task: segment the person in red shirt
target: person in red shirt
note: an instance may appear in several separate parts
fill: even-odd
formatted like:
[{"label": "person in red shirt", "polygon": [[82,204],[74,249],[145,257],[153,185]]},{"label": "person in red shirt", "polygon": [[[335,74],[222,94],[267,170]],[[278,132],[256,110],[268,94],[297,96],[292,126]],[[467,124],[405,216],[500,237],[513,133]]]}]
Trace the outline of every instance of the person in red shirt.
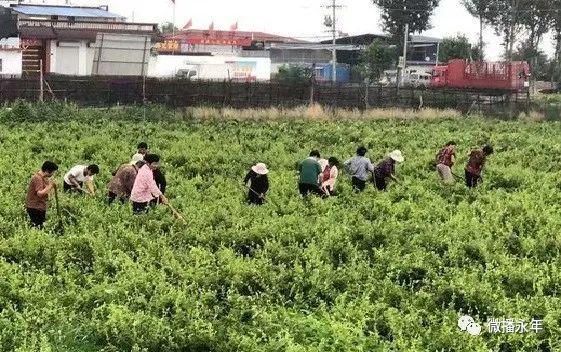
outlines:
[{"label": "person in red shirt", "polygon": [[482,180],[481,174],[485,164],[487,157],[493,154],[494,152],[493,148],[488,144],[481,149],[476,150],[472,150],[469,156],[469,159],[465,168],[466,186],[470,188],[476,187]]},{"label": "person in red shirt", "polygon": [[39,171],[32,177],[28,188],[25,205],[32,226],[38,228],[42,228],[46,219],[47,201],[50,193],[56,186],[54,182],[49,178],[58,170],[58,166],[53,162],[49,161],[45,161]]},{"label": "person in red shirt", "polygon": [[452,168],[455,162],[456,150],[456,142],[450,141],[441,149],[437,155],[436,160],[436,168],[438,173],[440,177],[445,183],[449,184],[454,182],[454,177],[452,172]]}]

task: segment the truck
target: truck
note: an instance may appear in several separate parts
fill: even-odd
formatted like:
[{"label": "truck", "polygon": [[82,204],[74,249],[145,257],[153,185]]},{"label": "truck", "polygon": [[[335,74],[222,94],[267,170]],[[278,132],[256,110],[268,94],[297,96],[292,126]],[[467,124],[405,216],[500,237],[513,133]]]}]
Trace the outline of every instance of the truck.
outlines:
[{"label": "truck", "polygon": [[479,91],[506,91],[514,93],[524,92],[529,89],[530,66],[525,61],[499,62],[471,61],[460,59],[455,59],[448,62],[448,64],[443,66],[436,66],[433,71],[432,78],[429,85],[434,88],[452,88]]}]

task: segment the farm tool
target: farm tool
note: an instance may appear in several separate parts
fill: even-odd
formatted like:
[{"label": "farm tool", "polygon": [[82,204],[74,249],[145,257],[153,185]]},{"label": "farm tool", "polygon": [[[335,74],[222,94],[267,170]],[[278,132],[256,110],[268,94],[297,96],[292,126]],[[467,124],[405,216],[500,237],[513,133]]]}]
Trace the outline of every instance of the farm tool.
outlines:
[{"label": "farm tool", "polygon": [[57,225],[55,228],[55,232],[59,234],[64,234],[64,225],[62,217],[62,215],[60,207],[58,191],[58,188],[55,183],[54,188],[55,192],[55,201],[57,213],[58,221]]},{"label": "farm tool", "polygon": [[172,204],[171,204],[168,200],[167,205],[170,209],[175,217],[179,220],[184,224],[187,225],[187,222],[181,213],[178,212]]}]

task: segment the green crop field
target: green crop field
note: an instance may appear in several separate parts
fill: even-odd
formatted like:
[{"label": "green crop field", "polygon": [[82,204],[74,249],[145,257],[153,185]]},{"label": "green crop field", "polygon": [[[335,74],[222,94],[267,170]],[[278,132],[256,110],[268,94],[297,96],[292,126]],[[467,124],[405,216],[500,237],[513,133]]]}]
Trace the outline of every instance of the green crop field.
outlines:
[{"label": "green crop field", "polygon": [[[30,105],[18,102],[10,109],[0,108],[0,350],[5,351],[516,351],[561,351],[561,127],[560,123],[485,120],[481,118],[395,119],[278,119],[270,122],[176,115],[164,108],[80,109],[70,105]],[[346,174],[341,174],[337,197],[301,199],[297,191],[296,165],[312,148],[345,161],[361,145],[369,147],[369,158],[377,162],[393,149],[400,148],[407,160],[396,169],[402,184],[391,184],[386,193],[377,192],[370,184],[363,194],[354,194]],[[145,140],[160,157],[167,177],[169,200],[187,217],[187,226],[175,220],[167,208],[161,207],[146,215],[134,216],[129,206],[104,204],[106,184],[117,166],[129,160],[138,142]],[[76,163],[98,163],[102,169],[95,181],[98,196],[61,195],[65,234],[53,232],[57,223],[52,196],[45,231],[29,229],[23,204],[30,176],[49,158],[61,166],[55,180],[61,185],[63,174]],[[452,138],[459,143],[456,173],[461,174],[470,149],[491,141],[496,151],[486,165],[483,187],[469,191],[460,183],[448,187],[439,183],[433,164],[438,148]],[[271,189],[266,206],[247,207],[241,182],[249,167],[259,161],[269,165]],[[490,333],[484,323],[490,319],[543,320],[543,330],[524,333]],[[482,334],[474,337],[458,328],[458,318],[467,313],[483,326]]]}]

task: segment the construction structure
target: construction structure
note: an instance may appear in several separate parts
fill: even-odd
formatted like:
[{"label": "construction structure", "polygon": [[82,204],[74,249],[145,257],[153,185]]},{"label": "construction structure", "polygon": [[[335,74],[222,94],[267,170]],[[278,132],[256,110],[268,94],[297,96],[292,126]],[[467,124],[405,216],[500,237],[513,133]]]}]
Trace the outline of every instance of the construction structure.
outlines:
[{"label": "construction structure", "polygon": [[[150,50],[158,25],[149,23],[127,23],[125,17],[110,12],[106,6],[98,7],[86,7],[13,4],[8,7],[3,7],[2,11],[10,15],[0,17],[0,29],[6,24],[15,22],[16,33],[9,34],[13,43],[17,37],[21,54],[21,62],[17,63],[12,61],[10,65],[12,71],[18,71],[14,66],[21,66],[21,75],[56,74],[87,76],[92,74],[141,75],[146,69]],[[113,56],[105,58],[104,54],[112,52]],[[138,55],[145,58],[139,65]],[[100,62],[110,62],[110,65],[99,65]],[[140,50],[138,42],[144,43],[144,47]],[[94,65],[97,57],[98,64]]]}]

